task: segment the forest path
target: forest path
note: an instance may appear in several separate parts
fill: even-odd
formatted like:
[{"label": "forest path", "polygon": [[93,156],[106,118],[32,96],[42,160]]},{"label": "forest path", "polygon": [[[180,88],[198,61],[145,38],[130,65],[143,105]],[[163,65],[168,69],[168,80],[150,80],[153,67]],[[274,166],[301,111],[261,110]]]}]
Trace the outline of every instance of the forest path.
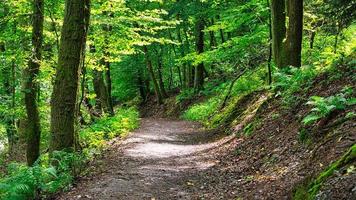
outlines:
[{"label": "forest path", "polygon": [[161,119],[146,118],[141,120],[141,128],[132,133],[129,137],[115,144],[109,152],[107,152],[102,165],[103,169],[101,173],[80,181],[69,193],[63,195],[58,199],[96,199],[100,200],[115,199],[150,199],[196,199],[198,194],[194,194],[188,193],[194,185],[190,180],[196,173],[201,172],[213,166],[218,162],[215,155],[213,157],[209,151],[227,142],[233,138],[229,136],[215,141],[215,136],[203,131],[201,126],[197,123],[184,121]]}]

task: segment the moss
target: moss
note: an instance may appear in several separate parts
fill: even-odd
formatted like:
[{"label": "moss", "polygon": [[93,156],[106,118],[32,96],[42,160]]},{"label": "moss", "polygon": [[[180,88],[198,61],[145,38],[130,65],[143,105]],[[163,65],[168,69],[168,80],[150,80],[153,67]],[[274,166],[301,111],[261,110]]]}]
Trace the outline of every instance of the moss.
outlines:
[{"label": "moss", "polygon": [[327,179],[328,178],[333,175],[334,171],[339,169],[355,161],[356,159],[356,144],[354,144],[341,158],[333,163],[317,177],[314,181],[310,181],[309,184],[303,184],[297,187],[294,194],[293,199],[298,200],[310,200],[315,199],[315,197],[319,191],[322,185]]},{"label": "moss", "polygon": [[256,106],[258,107],[261,105],[251,105],[251,103],[255,102],[261,95],[264,91],[263,90],[261,91],[255,91],[238,97],[234,99],[234,103],[229,104],[226,108],[219,113],[214,116],[211,120],[211,127],[227,126],[231,125],[234,121],[238,121],[238,122],[246,116],[244,115],[250,114],[244,112],[248,111],[248,108],[251,107],[255,108]]}]

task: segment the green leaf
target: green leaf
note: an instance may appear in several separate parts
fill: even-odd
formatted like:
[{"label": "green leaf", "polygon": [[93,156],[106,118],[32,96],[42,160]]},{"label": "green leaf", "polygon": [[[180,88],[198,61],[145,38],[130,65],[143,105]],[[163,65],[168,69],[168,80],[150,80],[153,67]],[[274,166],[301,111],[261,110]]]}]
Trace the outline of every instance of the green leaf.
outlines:
[{"label": "green leaf", "polygon": [[321,116],[312,114],[311,114],[307,116],[301,121],[305,124],[303,125],[308,125],[315,122],[321,118]]}]

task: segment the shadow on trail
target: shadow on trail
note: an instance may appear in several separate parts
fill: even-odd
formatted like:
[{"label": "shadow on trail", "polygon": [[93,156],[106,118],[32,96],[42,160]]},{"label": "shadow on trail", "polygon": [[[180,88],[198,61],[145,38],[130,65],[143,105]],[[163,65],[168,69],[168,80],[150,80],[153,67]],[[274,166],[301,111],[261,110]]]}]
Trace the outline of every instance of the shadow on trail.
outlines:
[{"label": "shadow on trail", "polygon": [[193,122],[146,118],[141,120],[141,128],[136,131],[123,141],[113,147],[109,154],[103,161],[103,172],[81,182],[68,193],[63,195],[59,199],[136,199],[193,199],[189,193],[190,177],[198,172],[205,170],[215,165],[217,160],[210,155],[209,151],[224,144],[230,140],[232,136],[226,137],[211,143],[215,138],[219,138],[217,132],[205,132],[202,128],[200,124]]}]

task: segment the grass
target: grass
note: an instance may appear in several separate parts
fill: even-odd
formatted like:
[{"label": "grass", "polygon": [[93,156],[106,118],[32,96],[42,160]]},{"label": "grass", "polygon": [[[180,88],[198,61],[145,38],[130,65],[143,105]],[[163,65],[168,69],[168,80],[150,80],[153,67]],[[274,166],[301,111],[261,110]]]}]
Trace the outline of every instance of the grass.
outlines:
[{"label": "grass", "polygon": [[[212,118],[215,118],[213,121],[219,121],[219,119],[215,119],[224,116],[220,112],[220,108],[223,101],[226,95],[227,91],[230,86],[231,82],[229,80],[228,82],[212,85],[207,85],[205,89],[201,92],[203,95],[208,97],[205,101],[193,105],[186,110],[181,117],[186,120],[197,121],[201,122],[208,126],[216,126],[215,122],[212,123]],[[262,68],[250,74],[243,76],[235,83],[233,88],[231,92],[231,97],[228,102],[236,102],[236,98],[237,99],[258,89],[264,87],[264,74],[265,72]],[[176,98],[182,101],[186,99],[191,99],[193,94],[194,93],[189,92],[185,92]],[[230,103],[226,105],[229,107]]]}]

